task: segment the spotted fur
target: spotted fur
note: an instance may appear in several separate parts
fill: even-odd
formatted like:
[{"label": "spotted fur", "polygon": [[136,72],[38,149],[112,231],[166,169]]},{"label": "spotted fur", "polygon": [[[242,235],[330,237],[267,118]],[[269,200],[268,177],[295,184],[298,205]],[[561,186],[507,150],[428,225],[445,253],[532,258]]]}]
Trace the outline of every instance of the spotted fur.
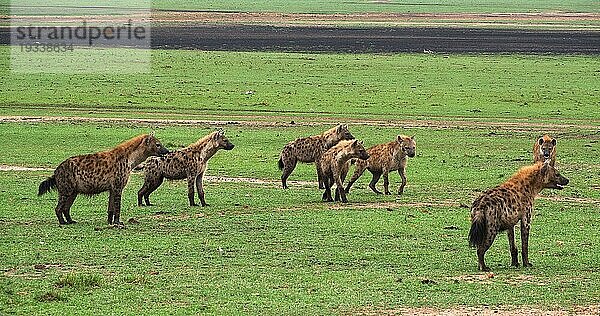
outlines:
[{"label": "spotted fur", "polygon": [[150,156],[162,155],[169,152],[153,134],[138,136],[121,144],[110,150],[91,154],[71,157],[61,163],[55,170],[53,176],[40,183],[38,195],[42,195],[53,189],[57,189],[59,197],[55,212],[60,224],[72,224],[76,222],[70,217],[70,209],[78,194],[93,195],[109,190],[108,224],[123,225],[120,220],[121,200],[122,192],[127,183],[132,169]]},{"label": "spotted fur", "polygon": [[369,156],[362,143],[357,140],[344,140],[331,148],[323,154],[317,162],[317,164],[321,173],[321,178],[324,182],[325,190],[322,197],[323,201],[332,202],[331,189],[334,183],[336,184],[335,200],[338,201],[347,202],[347,198],[343,186],[343,182],[347,174],[350,163],[350,159],[355,158],[368,160]]},{"label": "spotted fur", "polygon": [[363,174],[365,170],[369,170],[372,174],[372,179],[369,185],[372,191],[378,194],[383,193],[376,189],[376,185],[382,175],[384,180],[384,191],[386,195],[390,195],[389,186],[389,172],[397,170],[401,178],[402,182],[398,191],[398,195],[402,194],[406,185],[407,181],[405,174],[405,170],[407,162],[407,157],[414,157],[416,150],[416,142],[413,136],[398,135],[395,141],[387,143],[376,145],[368,149],[369,159],[365,160],[356,160],[355,165],[355,171],[347,185],[345,190],[347,194],[351,187],[358,178]]},{"label": "spotted fur", "polygon": [[[279,169],[283,171],[281,178],[283,188],[288,189],[287,180],[292,171],[294,170],[298,161],[308,163],[317,161],[322,154],[342,140],[351,140],[355,138],[349,131],[347,125],[339,125],[330,129],[319,135],[302,138],[297,139],[285,145],[281,153],[278,163]],[[317,165],[317,174],[320,188],[323,188],[323,182],[320,176],[319,168]]]},{"label": "spotted fur", "polygon": [[504,183],[483,193],[473,202],[471,210],[471,228],[469,234],[469,242],[471,246],[477,248],[478,264],[479,269],[483,271],[490,271],[484,261],[484,256],[500,231],[507,230],[512,262],[512,266],[518,266],[517,250],[514,238],[514,226],[520,221],[523,266],[531,267],[528,257],[528,243],[534,200],[538,193],[544,188],[561,189],[570,181],[561,175],[551,164],[549,160],[544,163],[540,162],[522,168]]},{"label": "spotted fur", "polygon": [[163,182],[164,179],[175,180],[187,179],[188,185],[188,198],[190,206],[196,206],[194,188],[196,187],[200,201],[202,206],[207,206],[205,199],[205,194],[202,183],[202,179],[207,167],[208,161],[219,149],[232,150],[234,146],[221,131],[215,131],[185,148],[173,152],[163,157],[157,157],[149,159],[144,166],[144,184],[138,192],[138,206],[144,206],[144,201],[147,206],[151,205],[149,198],[150,194],[156,190]]}]

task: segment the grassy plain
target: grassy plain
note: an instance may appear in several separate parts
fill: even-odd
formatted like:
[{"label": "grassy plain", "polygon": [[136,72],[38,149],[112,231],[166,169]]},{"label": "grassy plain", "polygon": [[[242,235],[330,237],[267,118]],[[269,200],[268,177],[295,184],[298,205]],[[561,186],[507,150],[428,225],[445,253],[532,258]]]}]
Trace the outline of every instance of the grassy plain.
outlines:
[{"label": "grassy plain", "polygon": [[[600,198],[598,177],[600,162],[597,153],[598,134],[583,130],[559,132],[559,166],[572,183],[563,191],[546,191],[537,203],[531,242],[532,269],[509,269],[508,245],[502,234],[487,256],[495,275],[492,279],[476,271],[475,252],[467,247],[468,211],[466,207],[481,190],[499,183],[520,166],[529,163],[531,142],[538,132],[473,127],[445,128],[376,128],[352,124],[351,131],[368,145],[391,139],[400,132],[418,135],[418,155],[408,163],[409,186],[401,198],[374,195],[367,187],[368,175],[360,179],[345,205],[321,203],[317,186],[294,183],[289,191],[279,189],[276,161],[280,148],[287,140],[321,131],[326,125],[287,127],[250,127],[241,125],[225,128],[236,147],[232,152],[220,152],[211,160],[208,176],[263,178],[264,183],[209,181],[206,189],[209,208],[191,208],[185,205],[185,182],[166,182],[152,197],[157,206],[146,208],[135,207],[135,195],[141,184],[141,174],[134,173],[124,195],[124,219],[136,219],[125,230],[109,229],[104,222],[107,196],[77,199],[72,211],[77,225],[59,228],[54,217],[55,194],[35,197],[36,187],[51,171],[7,171],[0,173],[3,188],[0,192],[0,225],[2,229],[0,301],[4,313],[51,314],[76,314],[83,309],[105,313],[134,314],[210,313],[217,314],[339,314],[376,311],[412,306],[456,307],[488,305],[510,309],[524,305],[552,309],[597,304],[600,292],[599,245],[596,239],[600,218],[596,205]],[[182,146],[209,132],[215,126],[156,126],[125,123],[1,123],[0,140],[5,146],[0,164],[45,167],[53,167],[70,155],[99,150],[154,127],[164,143],[173,149]],[[314,167],[300,164],[291,179],[314,182]],[[394,189],[399,177],[395,174],[391,176]]]},{"label": "grassy plain", "polygon": [[[406,1],[397,0],[385,1],[377,1],[359,0],[355,1],[333,0],[324,1],[310,0],[301,1],[267,0],[250,1],[246,0],[230,0],[226,1],[216,0],[197,1],[187,0],[167,0],[141,1],[122,0],[110,2],[110,6],[117,9],[150,6],[155,9],[185,11],[246,12],[316,13],[327,13],[391,12],[398,13],[462,13],[466,12],[487,13],[522,12],[600,12],[596,1],[584,0],[575,0],[567,2],[556,0],[543,1],[539,0],[494,2],[490,1],[476,2],[465,0],[450,0],[446,1],[432,0]],[[72,7],[98,6],[98,1],[53,0],[49,2],[45,1],[0,0],[0,8],[25,3],[29,6],[41,5],[48,11],[48,6],[61,7],[61,6]]]},{"label": "grassy plain", "polygon": [[[123,198],[123,218],[132,220],[123,231],[105,226],[107,195],[76,200],[72,213],[78,224],[59,228],[53,213],[57,195],[35,196],[37,186],[51,171],[1,171],[0,181],[0,314],[67,315],[95,313],[102,314],[338,314],[375,313],[409,307],[459,308],[484,305],[506,309],[534,307],[565,310],[600,304],[600,244],[598,239],[600,190],[598,62],[597,56],[452,55],[366,55],[154,51],[152,73],[135,75],[85,75],[15,74],[8,71],[8,58],[2,60],[0,83],[0,115],[60,116],[96,118],[203,119],[183,126],[169,122],[109,121],[88,122],[73,118],[60,122],[0,121],[1,165],[52,168],[69,156],[106,149],[126,139],[151,130],[172,150],[185,145],[223,125],[236,149],[218,153],[210,162],[208,176],[223,176],[206,184],[208,208],[186,207],[184,182],[166,182],[152,197],[157,206],[141,209],[134,204],[142,176],[134,172]],[[279,189],[276,161],[283,144],[296,138],[318,133],[338,122],[349,122],[352,133],[368,146],[392,140],[398,133],[417,134],[417,155],[408,165],[409,183],[402,197],[374,195],[367,187],[368,173],[355,185],[347,205],[321,203],[312,165],[299,165],[290,180],[314,181],[312,185],[293,182],[289,191]],[[500,183],[521,166],[530,163],[532,141],[547,130],[558,139],[558,168],[572,181],[564,191],[544,191],[536,206],[529,252],[534,268],[510,268],[507,239],[501,234],[486,258],[495,275],[491,278],[476,271],[475,251],[467,247],[469,204],[482,190]],[[392,188],[396,188],[399,176],[391,175]],[[2,47],[0,56],[7,56],[8,48]],[[253,182],[237,178],[260,179]]]},{"label": "grassy plain", "polygon": [[350,117],[363,119],[446,118],[478,118],[529,119],[562,122],[578,120],[598,119],[600,60],[595,56],[466,55],[392,54],[312,54],[237,52],[217,52],[153,50],[152,72],[138,75],[100,74],[96,75],[30,74],[9,72],[8,47],[0,47],[1,65],[0,115],[56,115],[75,110],[91,116],[98,110],[105,112],[95,116],[104,116],[110,111],[130,117],[185,116],[197,115],[238,116],[334,117]]}]

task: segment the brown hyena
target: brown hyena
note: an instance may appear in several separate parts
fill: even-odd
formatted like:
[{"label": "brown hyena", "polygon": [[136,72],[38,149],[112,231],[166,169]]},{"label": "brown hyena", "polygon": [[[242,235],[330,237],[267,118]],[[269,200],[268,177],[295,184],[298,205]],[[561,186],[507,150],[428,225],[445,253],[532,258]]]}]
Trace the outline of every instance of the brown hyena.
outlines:
[{"label": "brown hyena", "polygon": [[389,180],[388,175],[390,171],[398,171],[402,181],[398,191],[398,195],[402,194],[407,181],[405,175],[405,171],[407,160],[407,156],[411,158],[415,156],[416,144],[414,137],[402,135],[398,135],[395,141],[387,143],[376,145],[368,149],[369,160],[357,160],[355,163],[355,171],[345,189],[347,194],[351,187],[358,178],[363,174],[365,170],[369,170],[373,175],[369,186],[375,193],[379,194],[383,193],[377,190],[376,185],[382,175],[384,180],[384,191],[387,195],[391,194],[389,190]]},{"label": "brown hyena", "polygon": [[485,253],[492,244],[498,232],[506,230],[508,234],[508,238],[513,266],[518,266],[517,251],[514,238],[514,226],[520,221],[523,266],[530,267],[531,265],[528,259],[528,241],[534,200],[537,194],[544,188],[561,189],[569,183],[568,179],[560,175],[547,159],[545,163],[539,162],[533,165],[524,167],[502,184],[486,191],[474,201],[471,210],[471,226],[469,234],[469,242],[471,246],[477,248],[478,264],[479,269],[483,271],[489,271],[489,268],[485,265],[484,258]]},{"label": "brown hyena", "polygon": [[[278,163],[279,169],[283,171],[281,178],[283,188],[287,189],[287,179],[296,166],[298,161],[308,163],[317,161],[322,154],[342,140],[350,140],[354,139],[353,135],[349,132],[347,125],[339,125],[326,131],[320,135],[318,135],[297,139],[285,145],[281,153]],[[320,176],[319,168],[317,165],[317,173],[319,184],[319,188],[323,188],[323,182]]]},{"label": "brown hyena", "polygon": [[350,159],[356,158],[364,160],[368,159],[369,155],[365,149],[362,142],[355,140],[346,140],[340,142],[336,145],[324,153],[317,162],[325,188],[322,198],[323,201],[332,202],[331,189],[334,183],[336,184],[335,200],[338,201],[347,202],[347,198],[343,187],[343,183],[348,171],[350,163]]},{"label": "brown hyena", "polygon": [[43,195],[56,187],[59,197],[55,212],[60,224],[70,224],[75,223],[70,216],[70,209],[78,194],[93,195],[109,190],[108,219],[108,224],[123,225],[120,221],[121,199],[122,192],[128,181],[131,170],[150,156],[163,155],[169,152],[153,134],[147,135],[141,135],[123,143],[110,150],[86,155],[74,156],[62,162],[55,170],[53,176],[40,183],[38,195]]},{"label": "brown hyena", "polygon": [[149,196],[153,192],[161,185],[164,179],[174,180],[187,179],[188,185],[188,198],[190,206],[197,206],[194,197],[194,187],[197,188],[199,198],[202,206],[207,206],[202,183],[202,178],[207,167],[208,161],[219,149],[231,150],[235,147],[226,137],[222,131],[215,131],[187,147],[170,153],[166,156],[153,158],[149,159],[144,166],[144,183],[138,193],[138,205],[143,207],[145,201],[146,205],[150,206]]},{"label": "brown hyena", "polygon": [[556,156],[556,148],[557,140],[547,135],[543,135],[545,136],[541,137],[535,142],[533,147],[534,163],[540,162],[544,162],[545,160],[550,159],[551,166],[555,166]]}]

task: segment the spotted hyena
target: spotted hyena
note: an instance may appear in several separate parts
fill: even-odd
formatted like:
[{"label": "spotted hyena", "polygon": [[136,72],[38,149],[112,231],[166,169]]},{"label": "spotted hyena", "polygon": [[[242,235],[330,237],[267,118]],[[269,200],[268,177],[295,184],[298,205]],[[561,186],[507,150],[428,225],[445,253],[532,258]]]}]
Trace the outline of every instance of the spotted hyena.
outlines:
[{"label": "spotted hyena", "polygon": [[55,212],[60,224],[72,224],[76,222],[70,217],[70,209],[78,194],[93,195],[109,190],[108,224],[123,225],[120,221],[121,199],[122,192],[128,181],[131,170],[150,156],[166,155],[168,151],[152,133],[148,135],[141,135],[123,143],[110,150],[86,155],[74,156],[62,162],[55,170],[53,176],[40,183],[38,195],[42,195],[53,189],[57,189],[59,197]]},{"label": "spotted hyena", "polygon": [[556,156],[556,148],[557,140],[547,135],[543,135],[545,136],[539,138],[534,144],[533,151],[534,159],[534,163],[539,162],[543,162],[548,159],[550,159],[551,166],[555,166]]},{"label": "spotted hyena", "polygon": [[[319,135],[302,138],[297,139],[285,145],[281,153],[278,163],[279,169],[283,171],[281,178],[283,188],[287,190],[287,179],[296,166],[298,161],[308,163],[314,162],[326,151],[342,140],[351,140],[355,138],[349,131],[347,125],[339,125],[330,129]],[[317,165],[317,175],[319,178],[319,187],[323,188],[319,170]]]},{"label": "spotted hyena", "polygon": [[329,202],[333,201],[331,194],[331,189],[334,183],[336,184],[335,200],[346,203],[347,201],[346,195],[343,187],[343,183],[348,171],[350,163],[350,159],[356,158],[364,160],[368,159],[369,155],[365,149],[362,142],[355,140],[346,140],[338,143],[323,154],[317,162],[325,188],[322,199]]},{"label": "spotted hyena", "polygon": [[145,201],[146,205],[150,206],[149,196],[153,192],[161,185],[164,179],[176,180],[187,179],[188,185],[188,198],[190,206],[196,206],[194,188],[195,186],[202,206],[207,206],[205,199],[205,194],[203,189],[202,180],[209,159],[220,149],[230,150],[235,147],[227,138],[222,131],[215,131],[187,147],[170,153],[165,156],[152,158],[147,161],[144,167],[144,184],[138,192],[138,205],[143,206]]},{"label": "spotted hyena", "polygon": [[389,180],[388,176],[389,172],[398,170],[402,183],[399,188],[398,195],[402,194],[407,181],[405,174],[405,170],[407,161],[407,157],[414,157],[416,148],[415,138],[403,135],[398,135],[395,141],[387,143],[376,145],[368,149],[369,160],[356,160],[355,165],[355,171],[345,189],[347,194],[351,187],[358,178],[363,174],[365,170],[369,170],[373,175],[369,186],[375,193],[379,194],[383,193],[377,190],[376,185],[382,175],[384,180],[384,191],[387,195],[391,194],[389,190]]},{"label": "spotted hyena", "polygon": [[481,194],[473,203],[471,210],[471,226],[469,234],[469,242],[472,247],[476,247],[477,251],[479,269],[485,271],[491,270],[485,265],[484,258],[485,253],[492,244],[498,232],[507,230],[512,262],[512,266],[518,266],[517,251],[514,238],[514,226],[520,221],[523,266],[530,267],[531,265],[528,259],[528,241],[534,200],[537,194],[544,188],[561,189],[569,183],[568,179],[560,175],[558,171],[548,161],[541,162],[522,168],[504,183]]}]

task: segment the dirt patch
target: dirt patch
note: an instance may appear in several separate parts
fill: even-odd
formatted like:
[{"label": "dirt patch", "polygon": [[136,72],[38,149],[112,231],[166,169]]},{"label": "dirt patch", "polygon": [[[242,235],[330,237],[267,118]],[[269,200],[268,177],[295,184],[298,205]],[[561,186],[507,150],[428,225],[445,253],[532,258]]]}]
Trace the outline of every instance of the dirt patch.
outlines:
[{"label": "dirt patch", "polygon": [[354,203],[351,201],[348,203],[336,203],[330,206],[330,209],[337,210],[341,209],[358,208],[381,209],[387,209],[391,211],[398,208],[403,207],[460,207],[461,203],[454,200],[439,200],[441,201],[427,202],[384,202],[362,203]]},{"label": "dirt patch", "polygon": [[32,167],[12,166],[10,165],[0,165],[0,171],[50,171],[55,169]]},{"label": "dirt patch", "polygon": [[[241,24],[298,25],[385,25],[395,26],[418,25],[443,25],[468,24],[487,25],[496,27],[504,25],[508,26],[520,24],[537,25],[543,26],[549,24],[576,27],[572,22],[595,22],[600,18],[600,14],[590,13],[499,13],[493,14],[471,13],[366,13],[332,14],[286,13],[260,12],[219,12],[187,11],[164,11],[158,10],[153,12],[152,18],[155,23],[216,23]],[[384,3],[388,1],[381,1],[377,3]]]},{"label": "dirt patch", "polygon": [[69,117],[57,116],[0,116],[0,122],[15,122],[19,123],[28,122],[40,123],[49,122],[116,123],[137,124],[155,126],[216,126],[229,127],[233,126],[264,127],[313,126],[327,124],[336,124],[342,121],[351,125],[361,125],[406,128],[432,128],[439,129],[469,127],[468,128],[489,130],[491,126],[496,129],[509,130],[514,132],[525,131],[566,132],[574,129],[598,132],[600,121],[590,120],[579,122],[575,125],[571,124],[559,124],[544,122],[534,122],[524,119],[500,119],[492,122],[482,118],[455,117],[451,118],[427,119],[389,120],[340,118],[330,117],[312,118],[308,121],[298,120],[293,116],[249,115],[238,115],[235,120],[224,120],[170,119],[154,119],[144,118],[140,119],[124,118],[90,117],[81,117],[73,116]]},{"label": "dirt patch", "polygon": [[394,310],[381,310],[355,311],[351,314],[366,315],[408,315],[431,316],[466,316],[533,316],[542,315],[551,316],[574,315],[600,315],[600,305],[592,305],[590,306],[572,306],[571,308],[547,310],[536,307],[501,307],[501,308],[485,306],[477,307],[458,307],[450,309],[440,309],[427,307],[417,308],[405,308]]}]

